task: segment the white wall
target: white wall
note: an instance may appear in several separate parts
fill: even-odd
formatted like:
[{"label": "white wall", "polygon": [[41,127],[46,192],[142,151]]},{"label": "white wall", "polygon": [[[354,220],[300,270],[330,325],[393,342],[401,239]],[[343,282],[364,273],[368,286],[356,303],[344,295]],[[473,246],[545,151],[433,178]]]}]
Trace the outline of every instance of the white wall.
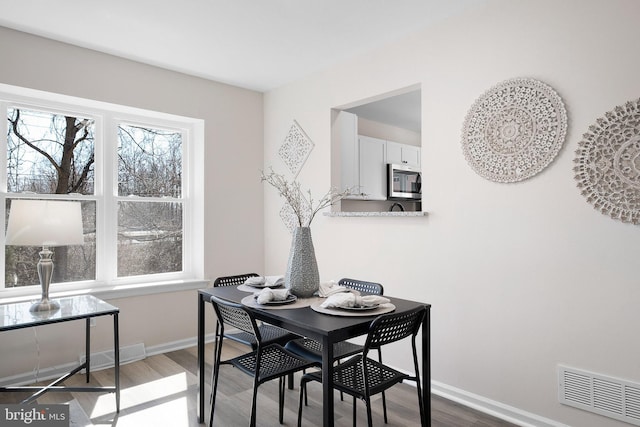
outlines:
[{"label": "white wall", "polygon": [[[640,227],[615,221],[593,209],[579,193],[572,172],[574,153],[588,126],[607,111],[640,95],[639,2],[634,0],[491,0],[480,8],[436,27],[296,83],[265,93],[265,165],[285,171],[276,153],[293,119],[297,120],[316,145],[298,178],[318,196],[331,185],[330,109],[418,83],[422,87],[423,206],[430,214],[424,218],[334,218],[319,216],[311,226],[322,281],[347,276],[383,282],[387,294],[432,303],[432,378],[440,384],[567,425],[608,427],[626,424],[558,404],[556,370],[559,363],[640,382],[640,342],[638,338],[640,287],[637,271]],[[498,82],[515,77],[536,78],[552,86],[564,100],[570,121],[565,145],[554,162],[540,174],[519,184],[500,184],[488,181],[473,172],[462,155],[460,132],[466,114],[476,98]],[[268,188],[265,195],[266,270],[284,272],[291,238],[278,216],[282,201]],[[393,364],[409,366],[407,356],[398,353],[386,359]]]},{"label": "white wall", "polygon": [[[260,179],[263,157],[263,95],[259,93],[184,75],[37,37],[0,27],[0,83],[8,84],[203,119],[205,123],[205,258],[204,263],[205,279],[248,271],[263,272],[263,189]],[[196,340],[196,290],[114,300],[109,301],[120,308],[121,345],[125,346],[141,343],[151,347],[182,340]],[[17,373],[30,372],[36,366],[43,369],[77,360],[83,349],[82,323],[76,325],[69,324],[38,328],[37,336],[30,330],[7,332],[0,337],[0,379]],[[100,319],[92,340],[94,352],[112,348],[111,319]],[[41,351],[39,360],[36,352],[38,345]],[[55,294],[55,284],[50,291]]]}]

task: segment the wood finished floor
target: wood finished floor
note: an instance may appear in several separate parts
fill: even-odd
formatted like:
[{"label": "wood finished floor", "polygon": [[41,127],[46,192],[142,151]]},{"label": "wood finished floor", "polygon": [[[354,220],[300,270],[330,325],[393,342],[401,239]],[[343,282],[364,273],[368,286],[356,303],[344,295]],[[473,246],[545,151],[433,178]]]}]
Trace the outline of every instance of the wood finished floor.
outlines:
[{"label": "wood finished floor", "polygon": [[[197,358],[196,347],[153,356],[121,366],[121,411],[116,416],[114,394],[84,393],[48,393],[39,398],[38,403],[62,403],[76,399],[90,419],[90,423],[82,423],[78,420],[72,420],[72,426],[165,427],[184,427],[201,426],[196,418],[197,382]],[[252,383],[248,376],[229,366],[222,366],[214,425],[226,427],[249,426]],[[432,427],[515,427],[515,425],[432,395]],[[400,384],[387,391],[388,427],[415,426],[419,424],[416,389],[408,385]],[[259,426],[279,426],[277,406],[278,396],[276,380],[259,387],[257,418]],[[310,383],[309,388],[309,406],[303,408],[303,426],[318,426],[322,424],[321,391],[319,383]],[[343,402],[336,393],[335,406],[335,426],[352,426],[352,400],[347,396]],[[286,391],[284,426],[295,426],[297,422],[298,386],[297,376],[295,389]],[[98,385],[113,385],[113,369],[92,372],[92,383]],[[208,423],[208,401],[211,372],[212,345],[206,345],[207,414],[204,420]],[[372,405],[374,426],[383,426],[382,406],[377,395]],[[18,403],[27,395],[20,393],[0,393],[0,403]],[[224,359],[245,351],[243,347],[225,343]],[[366,414],[364,404],[358,400],[358,425],[366,427]],[[84,376],[77,375],[67,381],[67,385],[84,385]]]}]

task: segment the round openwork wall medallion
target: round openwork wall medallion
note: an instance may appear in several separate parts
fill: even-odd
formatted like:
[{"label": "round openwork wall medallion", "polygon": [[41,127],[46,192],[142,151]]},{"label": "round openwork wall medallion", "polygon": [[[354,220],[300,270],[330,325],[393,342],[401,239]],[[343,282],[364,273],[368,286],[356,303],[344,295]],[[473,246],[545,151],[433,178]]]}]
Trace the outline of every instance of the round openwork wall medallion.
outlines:
[{"label": "round openwork wall medallion", "polygon": [[576,154],[574,171],[578,186],[589,203],[606,215],[618,220],[640,224],[640,99],[637,99],[606,113],[604,117],[598,118],[584,135]]},{"label": "round openwork wall medallion", "polygon": [[464,154],[469,164],[480,175],[495,182],[516,182],[532,177],[551,163],[563,145],[567,128],[567,114],[561,98],[551,87],[537,80],[520,78],[507,80],[490,89],[477,99],[466,116],[463,128],[462,142]]}]

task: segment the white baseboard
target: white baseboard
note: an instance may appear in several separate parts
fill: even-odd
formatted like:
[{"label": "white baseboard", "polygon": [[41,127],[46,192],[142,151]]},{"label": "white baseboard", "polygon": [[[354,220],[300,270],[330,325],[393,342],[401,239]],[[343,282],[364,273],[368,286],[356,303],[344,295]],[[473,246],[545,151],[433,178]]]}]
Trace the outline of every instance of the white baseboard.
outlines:
[{"label": "white baseboard", "polygon": [[508,405],[444,384],[436,381],[432,381],[431,386],[431,392],[446,399],[450,400],[479,411],[523,427],[569,427],[569,426]]},{"label": "white baseboard", "polygon": [[[194,336],[193,338],[184,339],[180,340],[153,346],[147,347],[147,355],[150,356],[174,351],[181,350],[186,348],[193,347],[197,346],[197,340]],[[215,338],[215,334],[209,334],[205,336],[205,343],[214,342]]]},{"label": "white baseboard", "polygon": [[[145,357],[196,346],[197,342],[196,337],[172,342],[149,347],[145,347],[143,343],[134,344],[120,348],[120,365],[122,365],[146,358]],[[67,373],[79,365],[75,362],[39,369],[37,373],[33,371],[21,373],[7,377],[0,378],[0,383],[9,386],[18,386],[32,384],[36,382],[49,380],[58,378]],[[114,361],[113,354],[113,350],[103,351],[104,352],[91,353],[91,370],[96,371],[112,367]],[[205,336],[205,342],[214,342],[214,334]],[[85,357],[83,353],[79,358],[80,363],[83,363]]]},{"label": "white baseboard", "polygon": [[[569,427],[569,426],[481,396],[432,380],[431,385],[431,392],[444,398],[523,427]],[[160,354],[196,346],[198,341],[195,337],[146,347],[141,343],[120,348],[120,365],[143,359],[148,356]],[[34,372],[27,372],[0,379],[0,383],[14,386],[30,384],[40,381],[58,378],[77,366],[74,362],[48,368],[40,369],[36,379]],[[113,350],[91,354],[91,370],[99,370],[113,366]],[[214,342],[214,334],[210,334],[205,337],[205,342]],[[84,354],[79,359],[84,360]],[[416,385],[412,381],[407,383]]]}]

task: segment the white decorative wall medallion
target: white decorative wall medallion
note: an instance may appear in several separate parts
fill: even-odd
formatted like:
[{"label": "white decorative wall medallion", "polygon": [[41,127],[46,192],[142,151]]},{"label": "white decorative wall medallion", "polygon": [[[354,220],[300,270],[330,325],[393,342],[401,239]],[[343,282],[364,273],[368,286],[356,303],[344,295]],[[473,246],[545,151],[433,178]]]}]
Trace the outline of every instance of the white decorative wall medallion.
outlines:
[{"label": "white decorative wall medallion", "polygon": [[582,195],[597,209],[615,219],[640,225],[640,99],[637,99],[606,113],[604,117],[598,118],[584,135],[576,154],[574,172]]},{"label": "white decorative wall medallion", "polygon": [[480,175],[487,179],[498,182],[517,182],[531,177],[538,173],[553,161],[564,143],[567,127],[567,114],[561,98],[551,87],[539,81],[532,79],[517,78],[504,81],[493,87],[476,100],[466,116],[463,128],[462,142],[464,154],[471,167]]},{"label": "white decorative wall medallion", "polygon": [[278,152],[279,155],[294,176],[295,178],[306,161],[314,146],[314,144],[295,120],[294,121],[285,139]]}]

